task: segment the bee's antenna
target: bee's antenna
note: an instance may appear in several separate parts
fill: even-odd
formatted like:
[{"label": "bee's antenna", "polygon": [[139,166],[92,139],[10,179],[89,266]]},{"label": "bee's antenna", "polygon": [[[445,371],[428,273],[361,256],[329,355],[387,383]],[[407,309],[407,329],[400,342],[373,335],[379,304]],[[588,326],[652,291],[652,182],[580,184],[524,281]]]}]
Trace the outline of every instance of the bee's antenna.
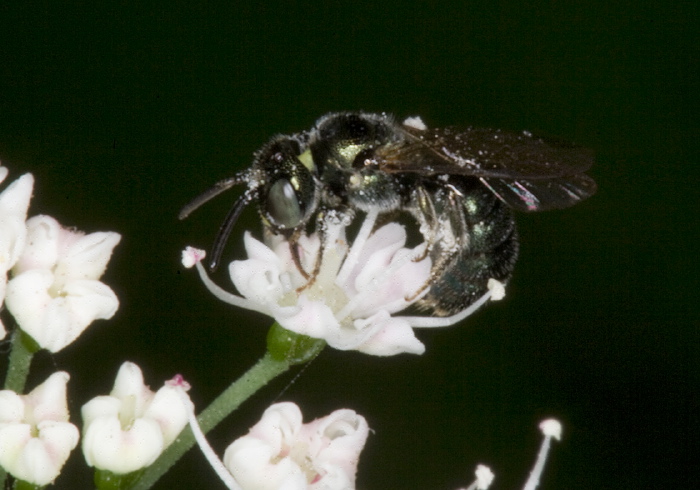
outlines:
[{"label": "bee's antenna", "polygon": [[212,187],[198,196],[182,208],[178,216],[180,220],[187,218],[191,213],[210,200],[234,186],[248,182],[248,172],[242,172],[230,178],[218,182]]},{"label": "bee's antenna", "polygon": [[[248,189],[244,194],[239,197],[228,213],[215,238],[210,256],[209,265],[210,272],[213,272],[217,269],[225,246],[234,225],[243,210],[252,200],[254,196],[254,189]],[[223,191],[220,191],[208,198],[210,198]]]}]

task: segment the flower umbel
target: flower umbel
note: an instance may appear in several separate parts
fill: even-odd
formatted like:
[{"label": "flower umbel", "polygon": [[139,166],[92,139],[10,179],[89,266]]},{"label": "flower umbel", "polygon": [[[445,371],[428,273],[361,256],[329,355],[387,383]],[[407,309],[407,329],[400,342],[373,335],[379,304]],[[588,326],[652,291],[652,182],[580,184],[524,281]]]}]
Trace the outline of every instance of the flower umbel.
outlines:
[{"label": "flower umbel", "polygon": [[250,430],[249,434],[237,440],[226,449],[224,463],[241,487],[247,489],[309,488],[314,489],[350,489],[354,487],[357,464],[369,432],[366,420],[350,409],[338,410],[324,417],[303,425],[301,410],[293,403],[287,402],[273,405],[266,410],[261,420]]},{"label": "flower umbel", "polygon": [[98,396],[82,406],[82,414],[84,422],[82,447],[85,458],[89,465],[118,474],[129,473],[150,465],[177,436],[187,423],[187,407],[183,404],[175,387],[167,384],[154,393],[144,384],[142,372],[136,364],[125,362],[121,367],[117,376],[113,390],[109,396]]},{"label": "flower umbel", "polygon": [[66,386],[70,375],[64,372],[57,372],[27,395],[19,395],[9,390],[0,391],[0,465],[17,479],[41,486],[48,485],[58,476],[71,451],[76,447],[79,437],[78,429],[70,423],[66,400]]},{"label": "flower umbel", "polygon": [[[434,327],[451,325],[467,316],[491,297],[491,291],[463,312],[448,318],[412,317],[397,315],[429,292],[425,286],[431,276],[431,261],[424,242],[413,249],[405,248],[407,236],[403,225],[390,223],[374,230],[378,212],[369,212],[351,246],[346,238],[347,220],[332,214],[326,217],[323,227],[323,243],[318,233],[300,237],[296,242],[300,264],[295,262],[288,240],[274,234],[266,245],[246,233],[244,238],[248,259],[230,263],[229,270],[232,280],[243,298],[224,291],[210,280],[194,255],[202,253],[191,249],[183,255],[183,263],[196,263],[203,280],[209,289],[223,301],[270,315],[283,327],[296,333],[325,340],[330,346],[340,350],[356,350],[374,355],[387,356],[404,352],[422,354],[425,348],[412,331],[414,327]],[[317,260],[320,266],[316,272]]]}]

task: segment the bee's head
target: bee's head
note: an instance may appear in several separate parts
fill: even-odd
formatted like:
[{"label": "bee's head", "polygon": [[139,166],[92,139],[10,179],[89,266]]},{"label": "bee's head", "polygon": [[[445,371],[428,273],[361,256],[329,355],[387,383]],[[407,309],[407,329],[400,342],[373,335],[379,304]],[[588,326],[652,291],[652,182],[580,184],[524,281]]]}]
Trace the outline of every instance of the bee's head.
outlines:
[{"label": "bee's head", "polygon": [[254,166],[257,176],[257,193],[260,213],[263,220],[273,233],[280,233],[288,236],[304,227],[317,208],[319,196],[314,175],[315,167],[309,151],[302,153],[299,141],[283,136],[272,140],[257,153]]},{"label": "bee's head", "polygon": [[179,218],[184,219],[205,203],[225,191],[243,183],[248,188],[234,203],[216,235],[209,259],[209,267],[213,272],[217,268],[227,241],[238,218],[246,206],[257,199],[259,211],[265,225],[275,234],[282,234],[288,237],[305,226],[318,206],[319,195],[314,174],[316,170],[310,152],[301,153],[303,134],[292,137],[278,136],[264,146],[256,153],[252,167],[229,178],[219,182],[189,203],[181,210]]}]

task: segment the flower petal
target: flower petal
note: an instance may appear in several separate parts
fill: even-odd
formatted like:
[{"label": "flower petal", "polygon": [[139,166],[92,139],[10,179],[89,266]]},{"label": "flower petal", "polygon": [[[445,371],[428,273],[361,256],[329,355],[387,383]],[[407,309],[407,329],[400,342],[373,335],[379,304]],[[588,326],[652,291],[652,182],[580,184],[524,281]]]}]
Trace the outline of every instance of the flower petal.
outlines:
[{"label": "flower petal", "polygon": [[264,413],[261,419],[250,431],[249,436],[265,441],[268,444],[277,452],[281,452],[297,438],[298,434],[301,429],[303,420],[302,414],[299,408],[296,404],[289,402],[282,402],[270,406]]},{"label": "flower petal", "polygon": [[281,298],[284,293],[284,289],[280,279],[281,270],[275,267],[274,262],[266,262],[255,259],[241,261],[233,261],[229,266],[229,271],[232,281],[239,292],[248,299],[259,305],[264,306]]},{"label": "flower petal", "polygon": [[54,423],[49,427],[40,428],[39,437],[31,437],[14,459],[8,466],[4,465],[15,478],[42,486],[47,485],[55,480],[66,461],[71,451],[77,444],[79,435],[76,427],[68,423]]},{"label": "flower petal", "polygon": [[114,232],[96,232],[81,237],[68,249],[63,257],[62,257],[56,272],[58,274],[65,273],[65,277],[74,278],[98,279],[103,275],[105,271],[114,249],[121,239],[121,235]]},{"label": "flower petal", "polygon": [[[430,275],[431,261],[428,257],[418,262],[413,261],[412,257],[417,253],[413,250],[402,249],[393,254],[384,266],[384,258],[373,272],[373,277],[360,281],[362,274],[358,278],[358,285],[359,291],[371,290],[371,294],[365,294],[363,300],[354,307],[354,315],[368,317],[381,310],[385,310],[391,313],[402,311],[416,300],[416,292],[421,289]],[[387,269],[393,270],[391,274],[378,286],[373,286],[372,281]],[[381,255],[389,249],[380,250]],[[371,269],[367,264],[366,271]]]},{"label": "flower petal", "polygon": [[0,465],[9,472],[14,474],[14,467],[18,465],[18,461],[21,456],[24,449],[28,443],[32,438],[32,428],[29,423],[17,423],[9,424],[0,424]]},{"label": "flower petal", "polygon": [[96,319],[110,319],[118,308],[119,302],[113,291],[103,283],[93,280],[73,280],[66,284],[60,296],[54,298],[50,291],[54,281],[53,275],[48,270],[36,269],[27,271],[15,277],[8,283],[6,300],[7,306],[22,329],[35,339],[40,346],[56,353],[71,343]]},{"label": "flower petal", "polygon": [[0,195],[0,216],[13,216],[25,221],[30,200],[32,195],[34,180],[32,174],[24,174],[9,185]]},{"label": "flower petal", "polygon": [[38,386],[30,393],[25,398],[25,413],[31,413],[34,421],[45,421],[66,422],[70,419],[67,404],[67,383],[69,380],[69,375],[65,372],[56,372],[49,377],[45,382]]},{"label": "flower petal", "polygon": [[101,417],[108,417],[119,418],[119,410],[122,406],[122,402],[120,399],[110,396],[97,396],[83,405],[81,409],[81,413],[84,427],[90,425],[95,420]]},{"label": "flower petal", "polygon": [[[0,195],[0,277],[4,280],[6,272],[14,266],[19,258],[25,246],[27,230],[25,224],[27,212],[32,193],[34,180],[31,174],[25,174],[10,184]],[[0,296],[0,306],[2,303],[2,296]]]},{"label": "flower petal", "polygon": [[394,254],[404,246],[406,237],[405,229],[401,226],[395,223],[391,223],[382,227],[370,236],[360,256],[359,262],[363,267],[359,272],[354,282],[355,287],[358,291],[370,284],[376,274],[377,270],[387,267],[391,262]]},{"label": "flower petal", "polygon": [[0,428],[3,424],[12,423],[17,423],[21,421],[24,415],[24,403],[19,395],[10,390],[2,390],[0,393]]},{"label": "flower petal", "polygon": [[282,265],[279,258],[270,248],[260,241],[254,238],[250,232],[245,232],[244,237],[244,245],[249,259],[255,260],[259,260],[263,262],[269,262],[275,264],[276,268],[281,269]]},{"label": "flower petal", "polygon": [[260,421],[250,430],[249,434],[238,439],[227,448],[224,457],[224,464],[243,488],[252,488],[270,490],[281,488],[307,488],[306,477],[297,463],[287,456],[293,446],[302,427],[302,415],[297,405],[288,402],[273,405],[265,411]]},{"label": "flower petal", "polygon": [[334,412],[325,417],[315,420],[304,426],[309,442],[309,453],[315,456],[318,465],[329,467],[335,467],[341,469],[343,474],[351,476],[353,482],[360,455],[370,431],[366,419],[350,409],[341,409]]},{"label": "flower petal", "polygon": [[186,425],[188,420],[188,411],[176,389],[170,386],[165,385],[156,392],[154,397],[144,413],[144,417],[150,419],[154,420],[158,423],[163,434],[163,440],[166,447],[172,443]]},{"label": "flower petal", "polygon": [[373,324],[377,326],[375,335],[358,347],[357,350],[368,354],[380,356],[389,356],[402,353],[423,354],[425,350],[425,346],[417,339],[411,326],[405,321],[399,318],[390,317],[386,311],[381,311],[369,318],[364,320],[356,320],[355,323],[359,325],[368,324]]},{"label": "flower petal", "polygon": [[121,365],[115,380],[114,386],[110,394],[111,397],[124,401],[128,399],[129,409],[137,417],[143,414],[147,406],[153,399],[154,393],[145,385],[142,372],[138,365],[127,361]]},{"label": "flower petal", "polygon": [[261,440],[250,437],[242,437],[234,442],[226,449],[223,460],[226,467],[231,473],[242,488],[262,490],[294,489],[304,490],[309,487],[305,476],[300,467],[295,462],[288,458],[279,459],[278,454],[273,448]]},{"label": "flower petal", "polygon": [[303,293],[299,298],[296,307],[292,308],[279,308],[274,311],[275,320],[289,330],[297,333],[315,338],[320,338],[328,340],[334,336],[332,332],[339,332],[341,327],[332,310],[324,303],[320,301],[312,301]]},{"label": "flower petal", "polygon": [[58,222],[52,217],[43,215],[39,215],[29,219],[26,223],[28,243],[14,269],[14,274],[18,275],[26,271],[34,269],[53,269],[58,261],[59,257],[59,239],[61,235],[62,228]]},{"label": "flower petal", "polygon": [[163,437],[159,426],[156,421],[148,419],[137,419],[129,429],[123,430],[118,418],[110,417],[99,417],[91,422],[83,432],[83,453],[88,465],[103,469],[119,474],[129,473],[145,467],[153,463],[163,450],[164,446]]}]

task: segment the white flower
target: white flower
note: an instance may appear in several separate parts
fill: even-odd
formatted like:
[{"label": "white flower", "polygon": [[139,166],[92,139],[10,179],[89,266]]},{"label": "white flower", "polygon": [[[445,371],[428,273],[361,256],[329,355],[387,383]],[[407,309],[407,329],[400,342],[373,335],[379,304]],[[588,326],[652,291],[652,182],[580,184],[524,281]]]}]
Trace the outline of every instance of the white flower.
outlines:
[{"label": "white flower", "polygon": [[[224,291],[211,281],[198,261],[204,253],[189,248],[183,255],[183,265],[195,263],[206,286],[219,298],[234,305],[262,312],[273,317],[284,328],[297,333],[325,340],[331,347],[342,350],[356,350],[370,354],[384,356],[406,353],[422,354],[426,348],[415,336],[412,328],[449,326],[460,321],[482,305],[501,284],[494,280],[488,282],[490,291],[463,312],[446,318],[401,316],[397,314],[417,301],[429,291],[427,284],[431,278],[431,261],[423,243],[412,249],[406,248],[406,232],[404,227],[396,223],[390,223],[373,231],[378,212],[369,212],[352,245],[348,246],[345,234],[346,221],[330,215],[323,225],[325,241],[320,255],[321,240],[318,235],[301,236],[296,243],[303,274],[293,259],[289,243],[280,236],[272,236],[267,245],[254,239],[248,232],[244,239],[248,260],[231,262],[229,269],[232,280],[243,298]],[[311,279],[318,259],[321,265],[316,276]]]},{"label": "white flower", "polygon": [[126,361],[121,367],[117,376],[113,390],[109,396],[98,396],[82,406],[82,414],[84,423],[82,449],[88,465],[120,474],[129,473],[151,465],[167,446],[172,443],[187,423],[187,409],[182,402],[176,388],[167,384],[155,393],[144,385],[142,372],[138,366]]},{"label": "white flower", "polygon": [[[31,174],[25,174],[8,186],[0,195],[0,310],[6,295],[7,273],[16,263],[25,245],[27,232],[25,222],[33,187],[33,178]],[[0,183],[4,180],[8,173],[6,168],[0,166]],[[0,339],[5,338],[6,332],[0,320]]]},{"label": "white flower", "polygon": [[78,429],[68,421],[69,417],[66,401],[66,385],[70,376],[66,372],[57,372],[27,395],[18,395],[12,391],[6,390],[0,391],[0,465],[15,478],[41,486],[51,483],[59,474],[71,451],[76,447],[79,437]]},{"label": "white flower", "polygon": [[370,430],[365,419],[351,410],[345,409],[336,411],[327,416],[302,425],[302,414],[296,404],[287,402],[273,405],[266,410],[261,420],[250,430],[249,434],[237,440],[227,448],[224,458],[225,465],[243,489],[273,490],[280,489],[292,490],[300,489],[329,490],[354,488],[358,460]]},{"label": "white flower", "polygon": [[119,305],[117,297],[109,287],[98,280],[105,270],[113,249],[120,242],[121,235],[111,232],[102,232],[87,234],[63,228],[55,219],[47,216],[37,216],[27,220],[27,246],[12,270],[13,276],[7,286],[7,306],[22,329],[27,333],[43,348],[55,353],[70,344],[96,319],[108,319],[113,316]]}]

